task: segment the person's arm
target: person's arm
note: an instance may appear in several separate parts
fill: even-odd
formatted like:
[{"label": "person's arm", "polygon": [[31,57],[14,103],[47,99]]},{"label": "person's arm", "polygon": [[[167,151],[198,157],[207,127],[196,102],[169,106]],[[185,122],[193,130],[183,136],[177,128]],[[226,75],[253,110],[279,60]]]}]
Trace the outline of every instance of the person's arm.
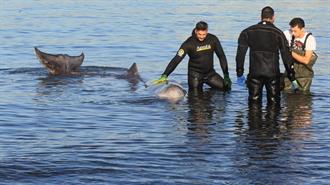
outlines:
[{"label": "person's arm", "polygon": [[177,53],[172,59],[166,68],[163,74],[161,75],[164,75],[169,76],[175,69],[178,65],[183,59],[186,55],[188,51],[188,48],[186,42],[184,42],[181,46]]},{"label": "person's arm", "polygon": [[219,59],[220,65],[222,69],[224,75],[228,75],[229,74],[228,69],[228,65],[226,57],[224,51],[220,42],[218,38],[216,36],[215,38],[215,52],[217,56]]},{"label": "person's arm", "polygon": [[293,65],[293,59],[290,53],[290,51],[287,40],[284,35],[283,32],[281,35],[280,33],[278,40],[279,48],[281,55],[284,66],[287,72],[287,76],[291,82],[295,80],[295,77]]},{"label": "person's arm", "polygon": [[304,56],[298,54],[293,51],[290,53],[292,53],[292,57],[298,62],[304,64],[309,64],[311,60],[313,54],[313,50],[307,50],[306,49],[305,54]]},{"label": "person's arm", "polygon": [[224,52],[220,42],[218,38],[216,36],[215,39],[215,44],[214,49],[216,54],[219,59],[220,65],[222,69],[224,76],[224,86],[225,90],[230,90],[231,88],[232,83],[230,77],[229,78],[228,65],[227,60]]},{"label": "person's arm", "polygon": [[313,54],[313,53],[316,49],[316,42],[314,37],[310,33],[306,35],[307,39],[305,42],[305,54],[306,55],[302,56],[294,52],[292,52],[292,55],[294,59],[298,62],[299,62],[303,64],[309,64],[312,58]]},{"label": "person's arm", "polygon": [[238,40],[238,44],[236,58],[236,72],[238,77],[241,77],[243,75],[244,71],[244,64],[246,53],[248,49],[248,38],[247,33],[246,31],[242,31],[240,35]]}]

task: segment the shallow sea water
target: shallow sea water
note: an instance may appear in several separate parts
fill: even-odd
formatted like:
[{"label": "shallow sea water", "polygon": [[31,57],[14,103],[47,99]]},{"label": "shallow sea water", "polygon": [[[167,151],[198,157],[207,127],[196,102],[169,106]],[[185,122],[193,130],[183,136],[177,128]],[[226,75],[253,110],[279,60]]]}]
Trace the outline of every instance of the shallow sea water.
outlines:
[{"label": "shallow sea water", "polygon": [[[0,96],[0,184],[228,184],[327,184],[330,178],[330,129],[329,124],[330,92],[330,53],[328,49],[330,41],[329,1],[255,1],[128,1],[58,1],[1,1],[0,6]],[[314,67],[315,73],[311,95],[283,93],[280,110],[265,106],[258,108],[249,108],[247,104],[247,89],[235,84],[235,58],[238,34],[245,28],[259,21],[259,12],[265,5],[271,5],[276,11],[276,25],[283,30],[288,29],[288,22],[294,17],[304,17],[308,29],[316,38],[319,58]],[[146,81],[158,78],[183,41],[189,36],[195,23],[202,19],[209,23],[211,32],[219,37],[228,59],[230,76],[234,82],[230,93],[217,92],[206,88],[204,93],[198,97],[188,96],[177,104],[157,99],[151,89],[145,89],[143,82],[124,78],[125,72],[133,63],[137,63],[141,77]],[[65,53],[78,56],[82,51],[86,56],[82,69],[88,74],[67,76],[51,76],[39,63],[34,53],[35,46],[48,53]],[[185,59],[170,77],[187,88],[187,59]],[[220,65],[215,59],[216,70],[221,74]]]}]

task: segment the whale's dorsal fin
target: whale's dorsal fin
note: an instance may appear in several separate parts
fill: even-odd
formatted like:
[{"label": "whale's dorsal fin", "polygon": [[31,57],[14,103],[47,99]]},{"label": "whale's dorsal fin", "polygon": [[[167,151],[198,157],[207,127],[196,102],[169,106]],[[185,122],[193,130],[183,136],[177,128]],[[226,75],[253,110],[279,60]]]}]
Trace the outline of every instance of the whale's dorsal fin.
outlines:
[{"label": "whale's dorsal fin", "polygon": [[129,69],[127,71],[128,74],[131,75],[138,76],[139,74],[138,69],[136,63],[133,63]]}]

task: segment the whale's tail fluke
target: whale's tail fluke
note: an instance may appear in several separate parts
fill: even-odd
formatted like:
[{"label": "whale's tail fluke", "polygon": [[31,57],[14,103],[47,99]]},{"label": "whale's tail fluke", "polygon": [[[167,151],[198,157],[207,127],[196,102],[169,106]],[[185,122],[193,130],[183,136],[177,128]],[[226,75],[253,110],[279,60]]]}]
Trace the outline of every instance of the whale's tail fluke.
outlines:
[{"label": "whale's tail fluke", "polygon": [[55,54],[57,55],[45,53],[41,51],[36,47],[35,46],[35,51],[38,58],[41,63],[47,68],[49,72],[55,75],[62,74],[69,74],[72,72],[79,70],[79,68],[83,62],[84,58],[84,54],[82,53],[78,56],[70,56],[66,54]]}]

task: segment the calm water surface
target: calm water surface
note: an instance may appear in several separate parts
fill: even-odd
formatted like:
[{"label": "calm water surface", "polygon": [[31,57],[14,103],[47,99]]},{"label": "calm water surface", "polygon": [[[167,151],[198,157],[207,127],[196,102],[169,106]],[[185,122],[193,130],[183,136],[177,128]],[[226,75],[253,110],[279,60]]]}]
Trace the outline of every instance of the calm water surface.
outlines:
[{"label": "calm water surface", "polygon": [[[330,39],[329,0],[309,1],[221,1],[63,1],[56,0],[36,1],[0,0],[0,96],[0,184],[190,184],[327,184],[330,179],[330,126],[330,82],[329,47]],[[259,21],[259,11],[266,5],[272,5],[276,12],[276,25],[283,30],[288,29],[291,18],[299,16],[304,18],[308,29],[316,38],[319,58],[315,66],[315,76],[311,95],[283,94],[281,108],[275,109],[271,107],[249,108],[247,104],[247,90],[234,83],[231,92],[226,94],[206,89],[204,93],[196,97],[190,96],[175,104],[155,98],[153,92],[144,88],[144,83],[122,77],[126,70],[134,61],[138,64],[141,77],[147,81],[158,77],[183,41],[189,36],[195,23],[202,19],[209,23],[211,32],[220,38],[229,62],[230,76],[235,83],[235,58],[238,34],[245,28]],[[86,56],[82,69],[89,74],[70,76],[50,76],[34,55],[34,45],[46,52],[76,55],[83,51]],[[185,59],[170,77],[186,87],[187,58]],[[217,71],[221,73],[217,59],[215,63]]]}]

